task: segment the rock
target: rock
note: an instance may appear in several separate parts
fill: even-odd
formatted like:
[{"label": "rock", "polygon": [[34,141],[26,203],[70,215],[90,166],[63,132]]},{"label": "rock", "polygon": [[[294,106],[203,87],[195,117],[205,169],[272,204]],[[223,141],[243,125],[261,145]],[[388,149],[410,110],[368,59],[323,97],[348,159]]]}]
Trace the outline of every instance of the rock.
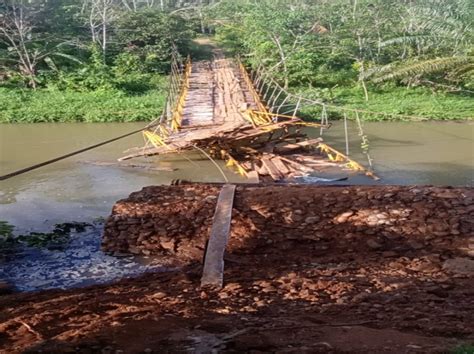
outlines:
[{"label": "rock", "polygon": [[370,296],[370,294],[365,292],[363,292],[358,294],[353,297],[353,302],[363,302],[367,300]]},{"label": "rock", "polygon": [[436,193],[436,196],[439,198],[449,199],[458,198],[459,196],[459,195],[453,192],[447,191],[442,191],[444,192]]},{"label": "rock", "polygon": [[474,276],[474,260],[466,258],[456,257],[458,258],[449,259],[444,262],[443,266],[443,270],[447,271],[454,274],[461,275],[470,276]]},{"label": "rock", "polygon": [[407,243],[412,249],[416,250],[420,250],[420,249],[424,248],[423,244],[420,243],[413,240],[409,240]]},{"label": "rock", "polygon": [[386,258],[390,258],[397,257],[398,255],[398,253],[394,251],[386,251],[382,253],[382,256]]},{"label": "rock", "polygon": [[432,286],[427,289],[427,293],[435,295],[441,298],[446,298],[450,295],[449,294],[446,290],[441,287],[436,286]]},{"label": "rock", "polygon": [[343,223],[347,221],[354,213],[353,211],[349,211],[342,214],[337,217],[336,217],[335,221],[338,223]]},{"label": "rock", "polygon": [[229,298],[229,294],[225,292],[220,292],[218,296],[220,299],[225,299]]},{"label": "rock", "polygon": [[3,281],[0,280],[0,295],[4,295],[13,293],[13,289],[7,282]]},{"label": "rock", "polygon": [[167,295],[163,292],[159,292],[152,295],[152,297],[156,299],[162,299],[166,297]]},{"label": "rock", "polygon": [[160,244],[162,248],[171,252],[174,252],[175,246],[175,240],[171,239],[173,240],[162,240],[160,243]]},{"label": "rock", "polygon": [[229,283],[225,285],[224,290],[229,291],[235,291],[241,289],[241,285],[237,283]]},{"label": "rock", "polygon": [[320,217],[316,216],[312,216],[314,217],[308,217],[305,219],[305,223],[310,224],[316,223],[320,221]]},{"label": "rock", "polygon": [[380,243],[373,239],[368,239],[366,243],[368,247],[374,250],[377,250],[382,248],[382,245]]}]

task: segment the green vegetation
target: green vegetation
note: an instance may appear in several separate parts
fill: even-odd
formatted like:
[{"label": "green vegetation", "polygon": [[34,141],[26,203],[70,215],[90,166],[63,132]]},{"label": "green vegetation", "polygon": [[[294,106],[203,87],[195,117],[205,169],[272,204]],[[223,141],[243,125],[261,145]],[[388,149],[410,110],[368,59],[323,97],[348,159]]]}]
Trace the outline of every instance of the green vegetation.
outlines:
[{"label": "green vegetation", "polygon": [[199,26],[196,22],[166,11],[172,9],[170,2],[163,2],[163,8],[152,7],[151,4],[122,1],[80,0],[37,0],[31,1],[9,0],[0,4],[0,123],[29,122],[99,122],[151,120],[159,117],[163,109],[167,91],[172,47],[175,46],[184,55],[190,52],[191,42]]},{"label": "green vegetation", "polygon": [[13,231],[14,227],[3,221],[0,221],[0,249],[11,249],[16,246],[22,244],[31,247],[43,247],[58,246],[66,244],[69,240],[70,236],[73,231],[80,233],[85,232],[87,228],[93,226],[92,224],[80,222],[75,222],[56,224],[51,232],[46,233],[32,232],[24,235],[14,236]]},{"label": "green vegetation", "polygon": [[[394,114],[417,115],[431,119],[472,119],[474,86],[474,35],[472,29],[474,22],[474,9],[470,0],[443,0],[434,2],[430,0],[405,1],[391,0],[314,1],[294,0],[262,0],[258,1],[238,0],[224,0],[212,9],[210,17],[214,18],[218,40],[231,52],[239,55],[254,69],[263,64],[280,83],[284,87],[303,96],[340,106],[380,112],[385,114],[363,116],[364,119],[395,119]],[[331,115],[337,116],[336,110]]]},{"label": "green vegetation", "polygon": [[[211,52],[210,46],[199,46],[191,41],[198,33],[213,34],[229,54],[240,55],[249,66],[255,69],[262,63],[282,86],[295,93],[334,105],[380,112],[376,115],[364,115],[362,119],[396,119],[396,114],[421,116],[430,119],[472,119],[474,87],[474,8],[471,0],[412,0],[188,0],[138,1],[132,0],[5,0],[0,5],[0,122],[60,122],[75,121],[98,122],[150,120],[160,115],[165,100],[172,47],[176,46],[182,55],[192,54],[195,59],[208,59]],[[331,117],[338,117],[335,110],[330,112]]]},{"label": "green vegetation", "polygon": [[[365,114],[363,119],[372,121],[399,119],[405,115],[407,121],[412,115],[414,120],[418,117],[428,117],[425,119],[450,120],[472,119],[474,110],[474,99],[468,95],[455,95],[444,92],[433,92],[427,88],[417,87],[408,89],[404,87],[392,85],[369,89],[370,100],[366,101],[362,90],[358,87],[336,88],[332,90],[323,92],[317,89],[295,89],[295,91],[307,97],[318,99],[322,98],[331,105],[374,112],[383,112],[385,115],[375,114]],[[302,109],[302,114],[309,119],[320,116],[321,110],[316,107]],[[335,109],[331,113],[331,118],[342,118],[342,114]]]},{"label": "green vegetation", "polygon": [[0,238],[7,238],[11,237],[14,227],[7,222],[5,221],[0,221]]},{"label": "green vegetation", "polygon": [[460,346],[455,349],[454,348],[453,354],[474,354],[474,345],[466,344],[461,346]]},{"label": "green vegetation", "polygon": [[0,122],[5,123],[58,122],[125,122],[144,121],[159,117],[162,111],[164,100],[163,90],[150,90],[140,95],[132,95],[119,91],[95,91],[77,92],[68,90],[62,91],[39,90],[35,91],[27,90],[10,90],[0,88]]}]

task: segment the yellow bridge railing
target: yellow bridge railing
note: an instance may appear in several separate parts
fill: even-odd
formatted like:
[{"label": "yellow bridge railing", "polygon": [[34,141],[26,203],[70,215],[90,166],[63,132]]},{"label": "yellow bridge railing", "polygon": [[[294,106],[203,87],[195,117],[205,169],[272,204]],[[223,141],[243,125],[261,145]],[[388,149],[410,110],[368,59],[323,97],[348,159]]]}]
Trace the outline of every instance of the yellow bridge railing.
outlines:
[{"label": "yellow bridge railing", "polygon": [[189,90],[189,79],[192,72],[192,65],[191,58],[188,56],[183,73],[182,81],[178,98],[175,106],[172,113],[171,125],[172,131],[177,131],[181,128],[183,115],[187,94]]}]

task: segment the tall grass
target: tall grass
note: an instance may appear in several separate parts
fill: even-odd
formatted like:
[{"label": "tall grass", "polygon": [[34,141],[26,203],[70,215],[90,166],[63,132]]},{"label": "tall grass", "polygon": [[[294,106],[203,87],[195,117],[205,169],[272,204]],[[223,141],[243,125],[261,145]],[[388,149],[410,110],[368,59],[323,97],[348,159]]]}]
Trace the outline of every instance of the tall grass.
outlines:
[{"label": "tall grass", "polygon": [[[421,117],[432,120],[470,120],[474,119],[474,96],[467,94],[433,92],[429,89],[420,87],[407,89],[402,87],[391,86],[389,87],[369,90],[369,101],[365,101],[364,95],[361,89],[356,87],[348,88],[336,88],[331,90],[305,89],[296,90],[304,96],[322,100],[337,106],[383,113],[383,115],[363,115],[363,119],[376,121],[385,120],[398,120],[403,118],[397,115],[408,116],[414,116]],[[302,110],[305,116],[318,115],[319,108],[307,108]],[[331,114],[331,118],[341,118],[343,115],[335,116]]]},{"label": "tall grass", "polygon": [[34,91],[0,87],[0,123],[25,123],[48,122],[123,122],[146,121],[159,117],[163,109],[166,95],[163,89],[154,89],[141,94],[132,94],[117,90],[106,90],[81,92],[75,91],[43,90]]}]

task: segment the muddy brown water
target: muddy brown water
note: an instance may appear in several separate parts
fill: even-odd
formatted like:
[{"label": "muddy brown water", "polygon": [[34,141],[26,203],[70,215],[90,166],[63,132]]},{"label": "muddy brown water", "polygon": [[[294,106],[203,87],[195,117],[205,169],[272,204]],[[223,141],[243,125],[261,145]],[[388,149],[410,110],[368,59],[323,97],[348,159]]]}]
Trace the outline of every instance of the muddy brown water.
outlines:
[{"label": "muddy brown water", "polygon": [[[76,221],[92,222],[109,214],[114,203],[145,186],[171,183],[174,179],[208,182],[224,182],[221,172],[211,163],[198,154],[187,156],[191,161],[179,156],[172,156],[159,160],[145,159],[139,163],[150,163],[155,166],[175,168],[171,173],[146,170],[92,165],[88,161],[114,162],[127,148],[143,145],[143,138],[138,134],[128,138],[5,181],[0,181],[0,220],[14,225],[16,235],[30,231],[47,232],[57,223]],[[468,186],[474,186],[474,123],[431,123],[365,123],[365,132],[368,136],[375,170],[382,179],[378,183],[363,176],[350,175],[345,184],[422,184]],[[18,247],[4,254],[0,253],[0,278],[22,291],[73,287],[106,282],[125,277],[161,269],[159,259],[119,258],[104,254],[100,249],[101,222],[84,233],[72,234],[67,242],[59,248]],[[142,123],[116,124],[46,124],[0,125],[0,175],[5,174],[143,127]],[[342,124],[338,123],[324,134],[325,141],[342,151],[346,148]],[[361,162],[366,163],[360,149],[360,139],[355,126],[350,124],[350,156]],[[244,181],[221,164],[223,171],[231,182]],[[319,136],[319,129],[308,131],[313,136]],[[345,176],[347,172],[341,172],[333,177]],[[317,174],[320,178],[329,176]]]},{"label": "muddy brown water", "polygon": [[[177,168],[172,172],[161,172],[137,169],[97,166],[82,162],[93,161],[114,161],[128,148],[143,144],[143,138],[139,134],[11,179],[0,182],[0,220],[5,220],[22,228],[39,228],[43,225],[73,220],[80,221],[107,215],[115,201],[144,186],[156,184],[169,184],[174,178],[206,182],[223,182],[223,177],[215,166],[198,155],[189,156],[194,162],[178,157],[167,158],[159,162],[157,166]],[[474,185],[474,122],[372,123],[366,122],[363,127],[370,140],[370,148],[375,170],[382,179],[379,184],[423,184],[469,186]],[[99,124],[28,124],[0,126],[0,174],[4,174],[94,143],[141,127],[143,123]],[[345,147],[343,124],[337,123],[323,135],[327,142],[343,151]],[[366,165],[366,160],[360,149],[360,143],[356,127],[350,124],[350,156]],[[374,182],[364,177],[352,176],[346,183],[353,184],[365,184]],[[225,173],[231,181],[242,181],[239,177],[224,168]],[[318,135],[320,130],[311,130],[310,135]],[[149,159],[141,162],[153,162]]]}]

